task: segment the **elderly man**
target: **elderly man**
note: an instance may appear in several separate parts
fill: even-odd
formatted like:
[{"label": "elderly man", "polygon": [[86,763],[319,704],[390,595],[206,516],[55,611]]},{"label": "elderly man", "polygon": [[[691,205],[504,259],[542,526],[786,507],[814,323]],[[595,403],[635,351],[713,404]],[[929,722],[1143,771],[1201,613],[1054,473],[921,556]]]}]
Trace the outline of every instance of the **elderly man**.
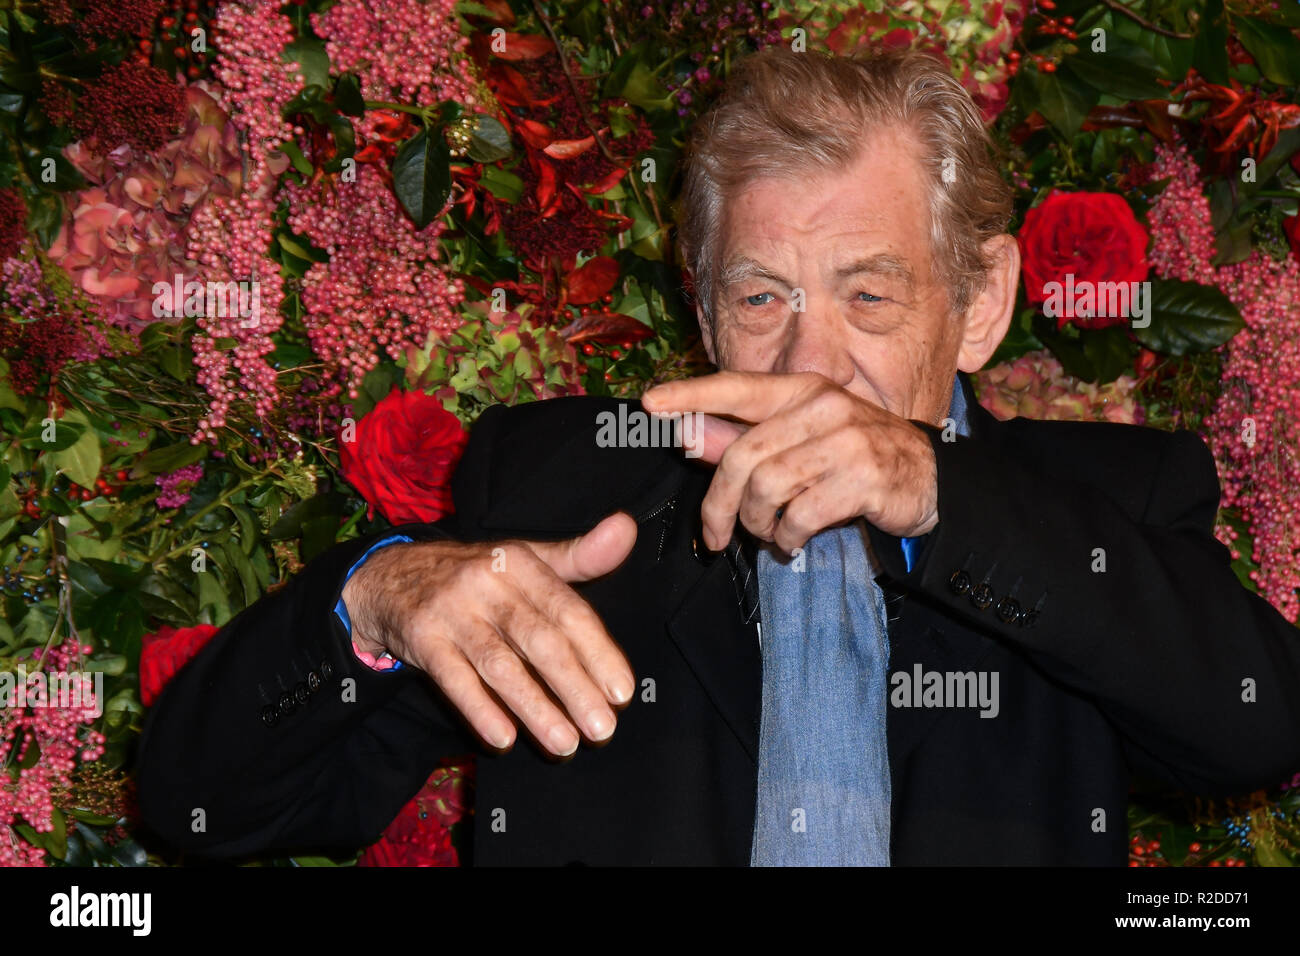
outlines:
[{"label": "elderly man", "polygon": [[[213,856],[372,842],[444,755],[479,750],[474,857],[477,864],[1122,864],[1126,857],[1125,807],[1133,771],[1209,796],[1265,787],[1300,767],[1300,642],[1293,627],[1237,582],[1212,529],[1220,494],[1212,458],[1197,436],[1097,423],[997,422],[976,404],[965,375],[987,362],[1010,324],[1019,272],[1018,245],[1005,231],[1011,206],[975,107],[942,67],[921,54],[849,60],[772,49],[746,59],[692,141],[679,221],[706,346],[720,373],[651,388],[641,404],[578,397],[485,412],[453,481],[457,515],[436,525],[409,525],[338,546],[226,626],[165,691],[145,729],[139,778],[145,819],[174,846]],[[676,449],[602,440],[599,429],[620,414],[696,415],[695,462]],[[515,745],[516,717],[534,740]]]}]

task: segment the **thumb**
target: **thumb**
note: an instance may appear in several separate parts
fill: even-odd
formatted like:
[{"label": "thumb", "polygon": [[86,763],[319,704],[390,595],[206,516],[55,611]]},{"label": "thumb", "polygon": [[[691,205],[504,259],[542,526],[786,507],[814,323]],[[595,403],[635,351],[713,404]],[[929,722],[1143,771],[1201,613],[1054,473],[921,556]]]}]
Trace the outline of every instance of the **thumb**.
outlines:
[{"label": "thumb", "polygon": [[561,542],[528,542],[531,549],[548,564],[558,577],[567,582],[587,581],[613,571],[624,561],[634,546],[637,535],[636,521],[625,512],[617,512],[608,516],[585,534]]},{"label": "thumb", "polygon": [[688,413],[678,422],[682,441],[687,457],[700,459],[709,464],[718,464],[727,447],[748,431],[750,426],[709,414],[697,413]]}]

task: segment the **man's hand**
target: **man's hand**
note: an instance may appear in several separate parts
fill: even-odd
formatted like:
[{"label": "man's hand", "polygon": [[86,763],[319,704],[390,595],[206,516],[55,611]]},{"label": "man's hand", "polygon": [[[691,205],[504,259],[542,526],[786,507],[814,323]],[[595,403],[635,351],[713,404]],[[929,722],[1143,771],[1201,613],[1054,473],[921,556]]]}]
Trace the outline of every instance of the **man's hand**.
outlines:
[{"label": "man's hand", "polygon": [[937,467],[928,436],[914,424],[856,396],[816,373],[779,374],[723,371],[713,375],[656,385],[643,396],[643,407],[655,414],[703,413],[697,442],[703,459],[718,466],[701,509],[705,542],[712,550],[721,550],[730,541],[736,519],[757,537],[790,552],[821,531],[861,516],[884,532],[907,538],[929,532],[937,523]]},{"label": "man's hand", "polygon": [[[353,625],[354,639],[362,651],[388,653],[428,673],[484,740],[503,750],[515,742],[515,726],[483,685],[492,689],[548,751],[563,756],[573,753],[580,743],[574,722],[592,742],[610,737],[616,721],[610,705],[627,703],[635,689],[632,670],[593,609],[567,583],[589,580],[614,570],[630,553],[638,532],[633,518],[616,512],[583,536],[560,542],[502,541],[476,544],[436,541],[389,545],[373,554],[346,584],[341,594]],[[567,710],[571,723],[525,666],[526,661]]]}]

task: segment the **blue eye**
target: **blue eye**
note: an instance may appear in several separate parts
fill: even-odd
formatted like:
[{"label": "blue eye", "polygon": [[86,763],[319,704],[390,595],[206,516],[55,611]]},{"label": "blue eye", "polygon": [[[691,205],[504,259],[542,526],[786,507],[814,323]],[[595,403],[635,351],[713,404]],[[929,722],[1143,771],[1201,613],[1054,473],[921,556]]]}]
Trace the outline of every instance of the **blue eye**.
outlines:
[{"label": "blue eye", "polygon": [[864,292],[860,292],[858,296],[862,296],[866,297],[865,301],[869,301],[874,302],[883,301],[882,297],[873,295],[869,293]]},{"label": "blue eye", "polygon": [[746,301],[749,305],[756,306],[764,305],[769,303],[762,303],[751,301],[764,296],[771,296],[771,293],[764,292],[752,295],[746,297]]}]

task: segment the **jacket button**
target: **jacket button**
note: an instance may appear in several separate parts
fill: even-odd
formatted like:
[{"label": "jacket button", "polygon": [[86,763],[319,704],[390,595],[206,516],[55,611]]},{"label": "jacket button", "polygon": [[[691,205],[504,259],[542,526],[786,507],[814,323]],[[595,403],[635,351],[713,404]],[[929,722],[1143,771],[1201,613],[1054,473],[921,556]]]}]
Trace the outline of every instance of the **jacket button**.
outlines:
[{"label": "jacket button", "polygon": [[949,585],[952,592],[960,597],[970,592],[972,584],[969,574],[963,570],[957,570],[950,578]]},{"label": "jacket button", "polygon": [[1029,627],[1033,626],[1039,615],[1039,611],[1032,609],[1026,609],[1020,614],[1019,624],[1023,627]]},{"label": "jacket button", "polygon": [[997,617],[1004,623],[1009,624],[1015,623],[1021,614],[1019,603],[1013,598],[1007,597],[998,603],[996,610]]},{"label": "jacket button", "polygon": [[308,701],[310,694],[306,684],[303,682],[298,682],[295,686],[293,692],[298,703],[304,704]]},{"label": "jacket button", "polygon": [[296,708],[297,704],[295,698],[287,692],[281,695],[278,700],[278,710],[281,716],[285,716],[291,713]]},{"label": "jacket button", "polygon": [[268,727],[274,726],[278,720],[279,715],[275,705],[268,705],[263,707],[260,713],[262,722]]},{"label": "jacket button", "polygon": [[324,681],[328,681],[333,677],[334,670],[331,664],[327,661],[322,661],[319,668],[321,677]]},{"label": "jacket button", "polygon": [[993,603],[995,596],[992,587],[987,583],[982,583],[973,590],[970,595],[971,603],[980,610],[985,610]]},{"label": "jacket button", "polygon": [[314,693],[322,686],[323,682],[320,675],[315,671],[310,671],[307,676],[307,686],[310,691]]}]

